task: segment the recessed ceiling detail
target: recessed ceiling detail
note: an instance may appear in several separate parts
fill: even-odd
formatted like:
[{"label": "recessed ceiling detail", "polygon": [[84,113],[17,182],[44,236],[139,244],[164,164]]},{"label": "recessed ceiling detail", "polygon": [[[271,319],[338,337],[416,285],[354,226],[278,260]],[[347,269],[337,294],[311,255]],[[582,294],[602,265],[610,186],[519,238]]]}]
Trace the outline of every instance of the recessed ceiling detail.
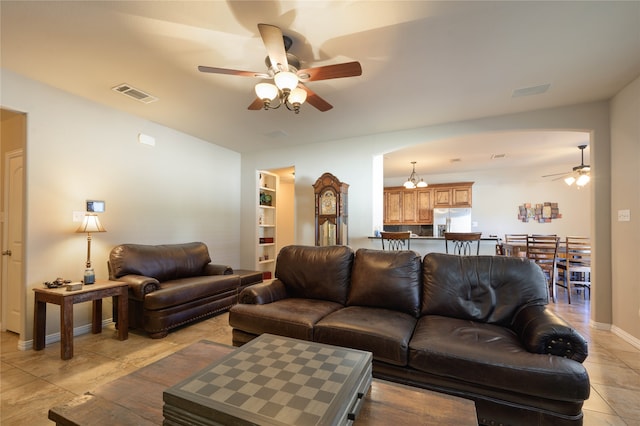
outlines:
[{"label": "recessed ceiling detail", "polygon": [[513,91],[512,96],[513,98],[520,97],[536,95],[544,93],[549,89],[550,83],[546,84],[528,87],[516,89]]},{"label": "recessed ceiling detail", "polygon": [[141,102],[146,104],[157,101],[159,99],[139,89],[137,89],[127,84],[122,84],[112,88],[112,90],[127,96]]}]

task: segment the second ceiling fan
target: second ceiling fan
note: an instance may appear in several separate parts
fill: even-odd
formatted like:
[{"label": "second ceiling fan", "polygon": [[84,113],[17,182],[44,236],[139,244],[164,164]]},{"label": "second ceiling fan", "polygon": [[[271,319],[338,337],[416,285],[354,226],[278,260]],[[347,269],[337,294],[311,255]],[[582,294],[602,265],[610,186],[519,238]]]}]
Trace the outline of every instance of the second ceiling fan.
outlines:
[{"label": "second ceiling fan", "polygon": [[578,148],[581,152],[581,164],[577,166],[573,167],[572,171],[568,172],[558,173],[547,175],[542,176],[543,178],[547,177],[558,176],[560,177],[552,180],[564,179],[565,183],[570,186],[575,182],[578,187],[582,187],[588,183],[590,179],[590,166],[585,164],[584,163],[584,151],[587,145],[579,145]]},{"label": "second ceiling fan", "polygon": [[[288,51],[292,43],[292,39],[283,35],[281,29],[275,26],[267,24],[258,24],[259,31],[268,55],[265,61],[267,68],[267,72],[255,72],[205,66],[198,66],[198,70],[205,73],[226,74],[246,77],[273,78],[275,84],[263,82],[256,85],[257,98],[249,105],[248,110],[275,109],[283,105],[298,114],[301,105],[306,101],[322,112],[329,110],[334,107],[302,83],[346,77],[358,76],[362,74],[362,68],[358,61],[301,69],[299,59]],[[278,98],[278,103],[274,105],[271,104]]]}]

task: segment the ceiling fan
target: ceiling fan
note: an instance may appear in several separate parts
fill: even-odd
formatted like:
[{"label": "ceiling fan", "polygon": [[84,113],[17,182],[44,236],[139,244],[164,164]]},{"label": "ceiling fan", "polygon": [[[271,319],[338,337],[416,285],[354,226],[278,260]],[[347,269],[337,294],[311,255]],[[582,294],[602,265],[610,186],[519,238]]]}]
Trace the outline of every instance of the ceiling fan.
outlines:
[{"label": "ceiling fan", "polygon": [[573,167],[572,171],[568,172],[545,175],[541,177],[546,178],[544,177],[560,176],[552,180],[556,180],[564,178],[565,183],[570,186],[575,182],[577,186],[581,187],[585,185],[589,182],[590,178],[590,166],[584,164],[584,150],[588,145],[581,145],[577,147],[581,152],[581,164],[577,166]]},{"label": "ceiling fan", "polygon": [[[257,97],[249,106],[248,110],[275,109],[283,105],[297,114],[302,104],[306,101],[322,112],[330,110],[333,106],[319,96],[303,83],[338,78],[357,76],[362,74],[361,64],[357,61],[311,68],[300,68],[300,61],[296,56],[288,52],[293,42],[290,37],[284,36],[280,28],[267,24],[258,24],[259,31],[268,55],[265,60],[267,72],[255,72],[203,66],[198,66],[199,71],[207,73],[236,75],[237,76],[273,79],[275,84],[262,82],[257,84],[255,88]],[[276,98],[280,101],[276,105],[271,104]]]}]

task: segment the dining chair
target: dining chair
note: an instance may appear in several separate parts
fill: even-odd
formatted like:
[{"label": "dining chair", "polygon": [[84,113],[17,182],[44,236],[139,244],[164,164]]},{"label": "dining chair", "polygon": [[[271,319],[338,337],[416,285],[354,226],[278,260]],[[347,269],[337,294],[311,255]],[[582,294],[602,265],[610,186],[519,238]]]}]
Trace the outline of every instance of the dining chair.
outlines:
[{"label": "dining chair", "polygon": [[[410,237],[411,233],[410,231],[402,232],[390,232],[382,231],[381,233],[382,249],[390,251],[409,250],[410,248]],[[387,245],[385,249],[385,241]]]},{"label": "dining chair", "polygon": [[508,256],[519,257],[527,257],[526,251],[527,241],[528,234],[505,234],[505,240],[503,246],[503,253]]},{"label": "dining chair", "polygon": [[479,255],[479,246],[482,233],[480,232],[444,232],[446,254],[449,253],[449,243],[452,243],[452,254],[463,255],[472,255],[473,246],[475,245],[475,255]]},{"label": "dining chair", "polygon": [[561,253],[557,261],[558,275],[563,274],[562,283],[559,278],[556,285],[563,287],[567,290],[568,303],[571,304],[571,290],[573,286],[583,289],[584,291],[583,297],[586,297],[587,290],[590,295],[591,255],[591,245],[589,237],[578,237],[573,236],[565,238],[565,243],[564,258]]},{"label": "dining chair", "polygon": [[527,238],[527,257],[535,262],[542,270],[546,275],[550,296],[552,301],[556,302],[556,287],[555,285],[557,277],[557,255],[558,251],[559,237],[551,235],[529,235]]}]

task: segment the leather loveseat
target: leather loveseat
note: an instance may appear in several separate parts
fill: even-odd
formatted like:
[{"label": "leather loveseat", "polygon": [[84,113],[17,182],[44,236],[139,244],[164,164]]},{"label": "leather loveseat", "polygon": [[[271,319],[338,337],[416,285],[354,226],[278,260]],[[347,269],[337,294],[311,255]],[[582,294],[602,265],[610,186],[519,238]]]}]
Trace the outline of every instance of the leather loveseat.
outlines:
[{"label": "leather loveseat", "polygon": [[110,280],[125,281],[129,286],[129,298],[128,302],[129,324],[130,328],[142,328],[153,338],[161,338],[166,336],[169,330],[226,310],[236,303],[239,291],[247,285],[262,282],[262,273],[255,271],[235,271],[229,266],[212,264],[207,246],[200,242],[182,244],[156,245],[122,244],[111,249],[108,263]]},{"label": "leather loveseat", "polygon": [[376,377],[475,400],[479,424],[487,425],[582,425],[582,405],[589,395],[589,377],[582,363],[587,355],[587,342],[566,322],[547,309],[548,293],[545,278],[539,267],[527,259],[498,256],[461,256],[432,253],[422,259],[412,251],[390,252],[362,249],[355,253],[346,246],[319,247],[290,246],[282,249],[277,259],[276,279],[248,287],[240,295],[240,303],[230,310],[229,321],[233,329],[233,343],[239,346],[264,332],[373,352],[373,373]]}]

